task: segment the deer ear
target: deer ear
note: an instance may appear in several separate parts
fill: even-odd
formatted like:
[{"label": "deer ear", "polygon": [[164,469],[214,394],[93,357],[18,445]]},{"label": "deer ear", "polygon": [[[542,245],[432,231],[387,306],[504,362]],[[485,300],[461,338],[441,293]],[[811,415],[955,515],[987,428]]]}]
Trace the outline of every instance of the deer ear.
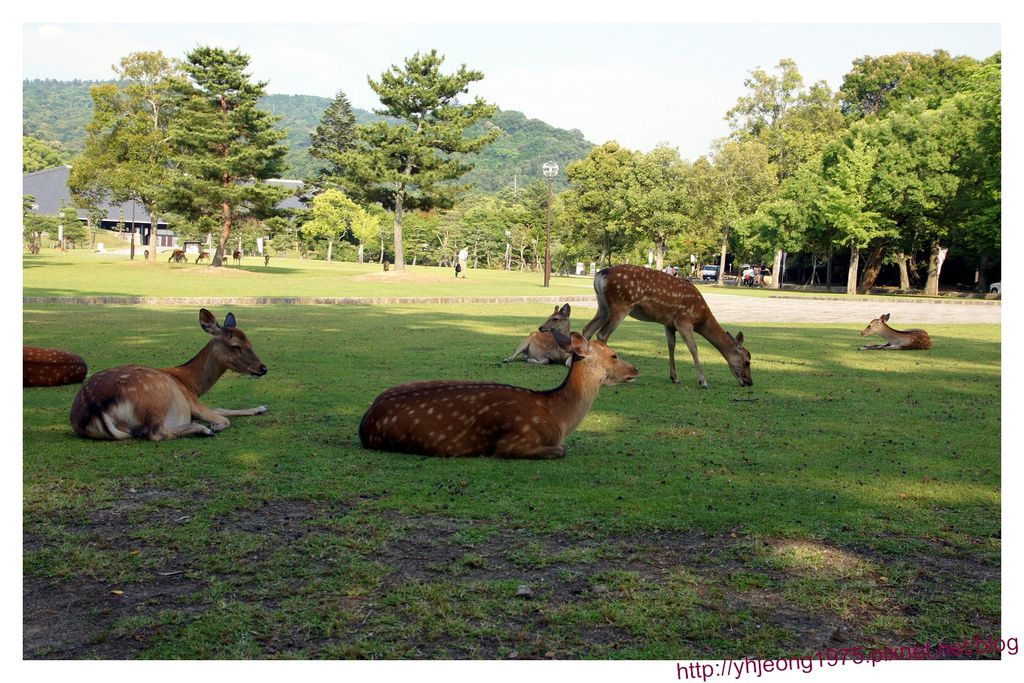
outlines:
[{"label": "deer ear", "polygon": [[744,339],[743,333],[742,332],[738,332],[735,338],[735,339],[737,343],[737,347],[742,347]]},{"label": "deer ear", "polygon": [[223,327],[228,328],[232,328],[236,327],[236,321],[233,313],[229,312],[226,317]]},{"label": "deer ear", "polygon": [[212,335],[218,333],[220,329],[213,314],[203,307],[200,311],[200,323],[203,330]]},{"label": "deer ear", "polygon": [[570,336],[571,340],[572,352],[577,355],[583,358],[589,356],[590,344],[587,339],[578,333],[572,332]]},{"label": "deer ear", "polygon": [[563,305],[560,312],[567,317],[570,316],[571,310],[570,306],[567,302],[567,304]]},{"label": "deer ear", "polygon": [[559,307],[556,305],[555,304],[553,314],[557,314],[559,311]]},{"label": "deer ear", "polygon": [[879,317],[882,322],[886,322],[890,319],[890,315],[891,314],[887,313]]},{"label": "deer ear", "polygon": [[546,330],[552,335],[560,349],[570,354],[573,352],[573,346],[570,337],[564,334],[560,331],[556,329]]}]

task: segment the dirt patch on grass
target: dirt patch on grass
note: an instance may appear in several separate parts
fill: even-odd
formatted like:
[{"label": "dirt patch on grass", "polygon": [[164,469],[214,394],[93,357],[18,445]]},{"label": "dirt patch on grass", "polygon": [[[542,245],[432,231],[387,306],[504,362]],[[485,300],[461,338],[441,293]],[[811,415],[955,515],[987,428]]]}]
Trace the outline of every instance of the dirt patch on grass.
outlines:
[{"label": "dirt patch on grass", "polygon": [[[914,645],[915,609],[942,603],[949,591],[969,592],[972,580],[999,580],[999,568],[972,556],[892,555],[815,540],[767,539],[684,530],[612,535],[592,528],[553,533],[504,526],[497,522],[360,510],[357,517],[337,523],[364,503],[286,499],[260,501],[210,517],[206,495],[157,489],[130,489],[80,520],[66,520],[63,529],[97,552],[154,558],[124,583],[71,568],[60,578],[25,576],[23,656],[30,659],[137,658],[187,620],[203,618],[218,607],[211,584],[227,590],[232,602],[254,604],[276,626],[258,641],[264,657],[308,656],[525,659],[634,656],[659,638],[682,653],[710,657],[783,654],[807,655],[823,648]],[[181,539],[181,527],[202,516],[202,540],[181,550],[153,547],[164,537]],[[978,633],[999,633],[999,618],[980,609],[949,622],[968,625]],[[49,537],[42,525],[25,533],[25,553],[48,552],[69,536]],[[311,613],[339,626],[312,630],[295,610],[322,604]],[[197,547],[216,557],[216,562],[203,562]],[[225,551],[219,544],[230,539],[238,544]],[[879,626],[879,618],[894,619],[892,626]],[[948,633],[950,643],[966,634]],[[316,558],[309,551],[327,548]]]}]

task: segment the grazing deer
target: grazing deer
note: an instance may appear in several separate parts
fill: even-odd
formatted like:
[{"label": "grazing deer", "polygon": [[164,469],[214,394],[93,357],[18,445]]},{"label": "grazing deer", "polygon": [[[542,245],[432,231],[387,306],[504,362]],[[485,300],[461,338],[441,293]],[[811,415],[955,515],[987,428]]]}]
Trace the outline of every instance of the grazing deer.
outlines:
[{"label": "grazing deer", "polygon": [[202,260],[209,260],[210,256],[209,252],[205,251],[201,251],[197,256],[195,263],[198,264]]},{"label": "grazing deer", "polygon": [[[219,326],[211,312],[200,309],[201,328],[213,337],[197,355],[182,366],[160,369],[131,365],[117,367],[94,374],[80,390],[73,403],[70,418],[74,430],[79,436],[100,439],[147,438],[155,442],[195,434],[211,436],[231,426],[228,417],[258,415],[267,411],[267,406],[238,410],[211,409],[199,401],[199,397],[211,388],[227,369],[258,377],[267,374],[267,368],[256,355],[246,335],[236,328],[234,314],[228,313],[223,326]],[[201,420],[210,424],[210,428],[193,420]]]},{"label": "grazing deer", "polygon": [[84,360],[77,354],[59,349],[23,346],[23,387],[47,387],[82,383],[87,373],[87,366]]},{"label": "grazing deer", "polygon": [[33,243],[29,245],[29,251],[30,253],[35,255],[39,254],[40,249],[38,245]]},{"label": "grazing deer", "polygon": [[861,337],[877,334],[888,340],[886,344],[860,346],[860,350],[927,350],[931,348],[931,341],[927,332],[922,329],[910,329],[903,331],[896,330],[886,325],[891,315],[887,313],[871,321],[861,333]]},{"label": "grazing deer", "polygon": [[567,377],[557,389],[537,391],[501,384],[466,381],[428,381],[412,382],[387,389],[377,397],[362,419],[359,430],[361,442],[364,448],[449,457],[489,455],[506,458],[557,458],[565,455],[564,440],[586,416],[601,387],[632,381],[639,374],[634,366],[619,359],[613,350],[598,340],[590,342],[576,332],[567,336],[552,330],[559,344],[573,359]]},{"label": "grazing deer", "polygon": [[180,249],[174,249],[172,253],[168,259],[168,263],[172,262],[179,263],[188,262],[184,251]]},{"label": "grazing deer", "polygon": [[512,355],[502,361],[506,363],[514,361],[521,355],[525,355],[525,361],[533,363],[541,364],[556,363],[565,363],[571,355],[560,348],[553,335],[549,330],[557,330],[568,337],[570,330],[570,317],[571,309],[568,303],[561,307],[555,306],[553,314],[535,331],[530,333],[519,346]]},{"label": "grazing deer", "polygon": [[54,250],[63,255],[67,253],[67,250],[64,244],[58,242],[54,247]]},{"label": "grazing deer", "polygon": [[233,265],[240,265],[242,256],[242,252],[236,249],[233,253]]},{"label": "grazing deer", "polygon": [[603,269],[596,274],[594,282],[599,311],[583,330],[583,336],[589,339],[596,333],[599,340],[606,341],[627,315],[642,321],[664,324],[668,347],[671,382],[678,383],[674,356],[676,331],[680,333],[691,352],[700,386],[708,388],[699,358],[694,332],[704,337],[721,353],[741,386],[752,386],[749,351],[744,348],[742,331],[734,337],[720,326],[700,292],[687,280],[674,277],[660,271],[632,265],[619,265]]}]

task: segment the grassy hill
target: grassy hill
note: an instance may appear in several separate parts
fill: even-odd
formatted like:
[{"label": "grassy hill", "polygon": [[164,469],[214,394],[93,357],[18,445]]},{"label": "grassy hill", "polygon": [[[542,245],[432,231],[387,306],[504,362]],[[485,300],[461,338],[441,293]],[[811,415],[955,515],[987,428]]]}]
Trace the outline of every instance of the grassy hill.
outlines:
[{"label": "grassy hill", "polygon": [[[504,135],[477,155],[474,168],[463,180],[480,191],[493,192],[517,182],[522,186],[541,179],[540,168],[545,161],[555,160],[563,170],[569,162],[584,157],[594,145],[586,140],[580,131],[560,129],[516,111],[499,111],[488,124],[500,128]],[[74,154],[82,150],[85,137],[85,126],[92,117],[92,102],[88,89],[98,81],[24,80],[23,85],[23,134],[44,141],[59,143],[60,148]],[[317,161],[308,155],[309,137],[330,102],[329,98],[307,95],[275,95],[267,95],[260,103],[263,108],[282,118],[278,125],[287,132],[289,177],[306,178],[315,171]],[[367,110],[354,109],[357,123],[366,123],[380,118]],[[565,176],[562,172],[555,180],[556,189],[565,188]]]}]

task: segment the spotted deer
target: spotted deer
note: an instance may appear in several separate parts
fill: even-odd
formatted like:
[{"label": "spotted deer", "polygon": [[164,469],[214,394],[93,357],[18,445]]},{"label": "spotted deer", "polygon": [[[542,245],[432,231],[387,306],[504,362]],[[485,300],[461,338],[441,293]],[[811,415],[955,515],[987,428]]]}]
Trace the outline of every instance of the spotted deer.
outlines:
[{"label": "spotted deer", "polygon": [[860,346],[860,350],[929,350],[931,346],[931,341],[927,332],[922,329],[910,329],[903,331],[896,330],[886,325],[891,315],[887,313],[871,321],[861,333],[861,336],[869,336],[876,333],[886,339],[886,344]]},{"label": "spotted deer", "polygon": [[664,326],[668,347],[670,378],[673,383],[678,383],[674,356],[677,331],[683,338],[692,355],[699,383],[704,389],[708,387],[698,355],[694,332],[708,340],[725,358],[731,371],[741,386],[752,386],[750,366],[751,353],[743,346],[744,339],[741,331],[734,337],[720,326],[700,292],[687,280],[674,277],[658,270],[632,265],[619,265],[603,269],[596,274],[594,282],[599,311],[583,330],[583,336],[589,339],[596,333],[599,340],[606,341],[627,315],[642,321],[659,323]]},{"label": "spotted deer", "polygon": [[541,364],[556,363],[563,364],[569,359],[570,354],[560,348],[553,335],[550,331],[541,331],[555,329],[565,335],[570,335],[570,319],[571,309],[568,303],[561,307],[555,306],[552,314],[537,330],[530,333],[522,342],[512,355],[506,358],[502,362],[506,363],[515,361],[519,356],[524,355],[527,362]]},{"label": "spotted deer", "polygon": [[574,431],[587,414],[601,387],[632,381],[639,374],[634,366],[619,359],[614,351],[600,341],[588,341],[576,332],[568,337],[553,329],[553,335],[565,352],[573,354],[568,376],[559,387],[548,391],[538,391],[501,384],[467,381],[428,381],[412,382],[387,389],[376,398],[361,420],[359,431],[362,446],[371,449],[450,457],[489,455],[505,458],[557,458],[565,455],[564,439]]},{"label": "spotted deer", "polygon": [[200,251],[194,263],[198,264],[201,260],[209,260],[210,256],[209,252],[205,251]]},{"label": "spotted deer", "polygon": [[[235,317],[229,312],[223,326],[218,325],[212,313],[205,309],[200,309],[200,326],[213,337],[190,361],[178,367],[157,369],[135,365],[120,366],[94,374],[80,390],[73,403],[70,418],[75,433],[83,437],[120,440],[138,438],[160,441],[195,434],[211,436],[231,426],[228,417],[257,415],[268,411],[266,404],[252,409],[230,410],[209,408],[198,399],[228,370],[259,377],[267,374],[267,368],[256,355],[246,335],[236,327]],[[209,428],[195,420],[209,423]]]},{"label": "spotted deer", "polygon": [[179,263],[183,263],[187,262],[186,254],[183,250],[179,249],[174,249],[168,259],[168,263],[172,262]]}]

